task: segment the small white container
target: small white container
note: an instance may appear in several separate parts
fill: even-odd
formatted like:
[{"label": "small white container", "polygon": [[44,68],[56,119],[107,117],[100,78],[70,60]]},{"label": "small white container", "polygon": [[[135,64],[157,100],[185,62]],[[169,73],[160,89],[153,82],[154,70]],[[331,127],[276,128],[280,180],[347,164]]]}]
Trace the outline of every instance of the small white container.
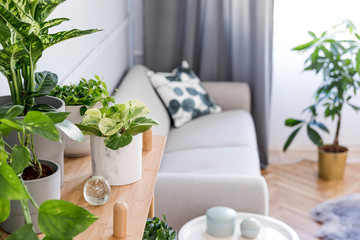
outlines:
[{"label": "small white container", "polygon": [[220,207],[215,207],[208,209],[206,215],[207,229],[207,233],[212,236],[216,237],[221,238],[229,237],[233,235],[235,231],[236,214],[235,210],[227,207],[218,206]]},{"label": "small white container", "polygon": [[259,222],[254,218],[249,217],[251,218],[246,218],[241,222],[240,227],[241,232],[242,236],[246,238],[253,239],[259,234],[261,226]]}]

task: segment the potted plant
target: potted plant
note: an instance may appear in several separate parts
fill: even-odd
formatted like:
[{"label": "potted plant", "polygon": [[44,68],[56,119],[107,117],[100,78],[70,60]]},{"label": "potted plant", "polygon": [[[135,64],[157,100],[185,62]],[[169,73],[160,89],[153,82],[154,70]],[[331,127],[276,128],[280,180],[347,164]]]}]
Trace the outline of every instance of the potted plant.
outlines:
[{"label": "potted plant", "polygon": [[[60,141],[60,134],[56,127],[64,121],[68,114],[60,112],[56,113],[45,113],[37,111],[29,111],[23,119],[16,118],[24,112],[24,106],[18,105],[5,107],[0,110],[0,177],[1,181],[0,202],[1,211],[0,216],[1,227],[8,232],[14,232],[8,239],[38,239],[36,233],[42,232],[50,239],[70,239],[79,233],[83,231],[98,218],[86,210],[71,203],[60,200],[60,176],[59,171],[60,166],[53,162],[38,159],[35,153],[33,137],[36,134],[53,141]],[[3,137],[13,131],[18,131],[19,144],[11,146],[5,142]]]},{"label": "potted plant", "polygon": [[150,111],[143,102],[136,100],[131,100],[123,104],[116,104],[110,107],[104,107],[100,109],[92,108],[87,110],[81,124],[77,125],[85,135],[91,135],[91,147],[92,169],[93,175],[99,175],[105,177],[108,181],[110,185],[125,185],[135,182],[141,178],[142,170],[142,136],[140,133],[147,131],[154,125],[158,125],[157,121],[149,117],[145,117]]},{"label": "potted plant", "polygon": [[[316,74],[322,73],[323,80],[316,92],[314,98],[314,103],[303,111],[309,114],[308,120],[288,118],[285,122],[286,126],[295,128],[285,143],[283,151],[286,151],[289,146],[302,127],[306,127],[308,136],[312,142],[318,146],[319,157],[318,161],[319,167],[319,176],[326,180],[333,180],[342,179],[346,162],[347,153],[348,149],[339,144],[339,138],[342,116],[343,106],[348,105],[357,112],[360,108],[351,102],[355,96],[360,85],[359,77],[360,71],[360,37],[355,31],[355,25],[350,21],[344,20],[333,28],[334,32],[324,32],[320,36],[316,36],[313,32],[308,32],[314,40],[298,46],[292,49],[299,52],[311,50],[310,56],[305,62],[306,66],[304,70],[309,71],[315,71]],[[318,111],[324,111],[323,117],[332,119],[332,121],[336,120],[336,129],[333,143],[329,145],[324,145],[318,130],[329,133],[328,128],[322,123],[318,121],[319,116]],[[338,36],[344,37],[345,34],[347,38],[338,38]]]},{"label": "potted plant", "polygon": [[[58,99],[49,98],[44,99],[57,84],[57,75],[48,71],[36,72],[36,64],[41,57],[44,50],[60,42],[76,37],[93,33],[99,31],[95,29],[87,30],[72,29],[74,30],[51,33],[48,30],[70,19],[64,18],[58,18],[47,20],[48,17],[55,8],[66,0],[37,0],[33,1],[27,0],[9,0],[0,2],[0,30],[1,34],[0,41],[2,48],[0,51],[0,71],[7,79],[10,90],[11,96],[4,96],[0,97],[0,107],[11,103],[14,105],[21,105],[25,107],[23,114],[31,110],[50,111],[55,111],[55,105],[62,109],[63,102]],[[64,141],[53,143],[49,141],[45,141],[41,138],[36,137],[34,141],[40,147],[36,148],[36,154],[41,158],[46,158],[55,161],[63,166],[63,159]],[[15,137],[6,140],[13,146]],[[53,105],[49,105],[48,102],[53,102]]]},{"label": "potted plant", "polygon": [[166,218],[163,214],[164,221],[163,221],[156,217],[152,218],[148,218],[146,224],[143,236],[143,240],[177,240],[177,233],[171,227],[170,228],[166,222]]},{"label": "potted plant", "polygon": [[[108,107],[109,103],[115,103],[114,98],[110,96],[105,83],[101,80],[99,76],[95,75],[95,79],[91,79],[87,80],[82,78],[78,84],[58,85],[50,92],[50,96],[56,97],[63,100],[65,103],[65,111],[70,113],[67,119],[75,123],[80,123],[86,111],[89,107],[95,107],[100,108],[101,106]],[[65,156],[77,156],[88,155],[90,152],[90,137],[87,135],[84,142],[78,142],[71,139],[65,136]]]}]

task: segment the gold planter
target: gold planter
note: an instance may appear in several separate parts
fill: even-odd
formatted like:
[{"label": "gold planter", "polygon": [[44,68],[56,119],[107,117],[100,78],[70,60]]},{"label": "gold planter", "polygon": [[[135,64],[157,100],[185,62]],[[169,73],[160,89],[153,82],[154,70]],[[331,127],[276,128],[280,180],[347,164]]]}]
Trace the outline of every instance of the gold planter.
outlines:
[{"label": "gold planter", "polygon": [[334,152],[328,151],[334,146],[330,145],[325,145],[323,146],[318,148],[318,166],[319,176],[321,179],[328,180],[339,180],[343,179],[345,167],[346,165],[346,161],[348,150],[346,147],[340,146],[340,152]]}]

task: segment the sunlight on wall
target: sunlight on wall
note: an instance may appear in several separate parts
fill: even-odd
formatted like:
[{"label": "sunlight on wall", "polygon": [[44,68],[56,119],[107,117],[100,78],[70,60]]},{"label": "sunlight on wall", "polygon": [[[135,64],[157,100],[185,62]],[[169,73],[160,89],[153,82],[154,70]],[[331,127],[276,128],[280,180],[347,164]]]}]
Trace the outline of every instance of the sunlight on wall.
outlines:
[{"label": "sunlight on wall", "polygon": [[[284,126],[285,119],[290,117],[301,118],[301,111],[312,103],[312,98],[314,93],[321,81],[321,76],[315,77],[315,73],[303,72],[304,61],[307,57],[307,54],[301,54],[290,51],[293,47],[311,40],[311,38],[307,33],[310,29],[317,35],[337,24],[339,19],[348,19],[354,22],[360,32],[360,17],[359,13],[360,5],[360,0],[355,0],[275,0],[274,21],[273,76],[272,101],[270,131],[270,150],[276,150],[281,149],[291,131],[291,129]],[[360,113],[358,114],[348,107],[344,107],[343,119],[340,139],[340,143],[349,146],[360,147]],[[306,134],[303,128],[302,131],[293,143],[290,149],[305,149],[313,146]],[[326,144],[333,140],[335,125],[329,122],[330,135],[326,134],[322,135]],[[359,97],[358,96],[354,104],[360,105]]]}]

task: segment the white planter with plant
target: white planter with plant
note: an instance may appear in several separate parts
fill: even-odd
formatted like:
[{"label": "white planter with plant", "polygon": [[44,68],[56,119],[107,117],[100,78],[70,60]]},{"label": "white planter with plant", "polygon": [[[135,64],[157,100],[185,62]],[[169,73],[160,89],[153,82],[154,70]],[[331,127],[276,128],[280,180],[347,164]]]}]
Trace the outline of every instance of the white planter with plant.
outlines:
[{"label": "white planter with plant", "polygon": [[150,111],[143,102],[136,100],[131,100],[123,104],[116,104],[110,107],[104,107],[100,109],[94,108],[87,110],[81,124],[78,125],[85,135],[91,135],[92,167],[93,175],[99,175],[106,178],[110,185],[125,185],[135,182],[141,178],[142,168],[142,140],[141,133],[145,132],[155,125],[158,125],[158,122],[151,118],[145,117]]},{"label": "white planter with plant", "polygon": [[[62,85],[63,86],[57,85],[50,93],[50,95],[61,99],[65,102],[65,111],[70,113],[67,119],[73,123],[78,124],[82,121],[84,114],[89,107],[94,107],[98,108],[102,107],[107,107],[110,102],[114,103],[115,102],[113,97],[109,95],[106,84],[95,74],[95,79],[91,79],[87,80],[83,78],[78,84]],[[86,136],[84,142],[75,141],[69,137],[65,136],[65,150],[64,152],[65,156],[81,156],[90,154],[90,137]]]},{"label": "white planter with plant", "polygon": [[[286,126],[295,128],[288,138],[284,146],[285,152],[302,127],[306,128],[307,134],[311,141],[318,146],[319,158],[319,177],[328,180],[338,180],[343,178],[344,171],[346,163],[347,148],[339,144],[340,129],[341,125],[343,107],[346,105],[356,111],[360,110],[359,106],[354,105],[356,95],[360,86],[360,35],[356,33],[354,24],[350,21],[346,20],[342,20],[342,22],[333,28],[335,32],[324,32],[320,36],[316,36],[312,31],[308,34],[313,38],[310,42],[297,46],[293,50],[302,52],[312,50],[308,58],[305,62],[306,66],[304,70],[318,73],[322,73],[323,80],[314,97],[314,103],[305,109],[303,112],[308,114],[309,119],[296,119],[290,118],[285,121]],[[323,111],[323,118],[329,118],[333,121],[336,120],[336,128],[333,143],[329,145],[324,145],[323,141],[318,131],[319,130],[329,133],[328,129],[325,125],[318,121],[319,117],[319,111]]]},{"label": "white planter with plant", "polygon": [[[19,105],[14,105],[0,108],[0,210],[0,226],[10,233],[15,231],[8,239],[38,239],[36,233],[40,231],[46,235],[45,239],[71,239],[79,233],[83,231],[97,219],[97,218],[85,209],[68,202],[60,200],[60,167],[54,163],[49,161],[42,161],[38,159],[35,153],[35,145],[33,139],[35,134],[52,141],[60,141],[60,134],[56,127],[64,123],[68,113],[60,112],[55,113],[34,111],[30,111],[21,118],[17,118],[24,113],[24,107]],[[11,146],[4,141],[4,137],[13,131],[17,132],[18,140],[18,144]]]}]

